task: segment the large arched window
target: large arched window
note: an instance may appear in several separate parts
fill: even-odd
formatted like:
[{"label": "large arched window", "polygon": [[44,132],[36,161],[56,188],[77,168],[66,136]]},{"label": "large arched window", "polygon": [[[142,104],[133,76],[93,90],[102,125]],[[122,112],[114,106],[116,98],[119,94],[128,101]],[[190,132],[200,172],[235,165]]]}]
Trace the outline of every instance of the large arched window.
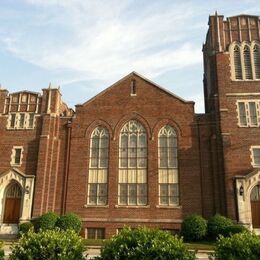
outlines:
[{"label": "large arched window", "polygon": [[254,78],[252,76],[252,70],[251,57],[250,50],[249,46],[245,45],[243,49],[244,66],[245,74],[245,79],[250,79]]},{"label": "large arched window", "polygon": [[174,130],[170,125],[166,125],[159,131],[158,140],[158,153],[159,159],[158,157],[159,169],[159,205],[173,206],[179,204],[179,194],[178,175],[178,171],[177,148],[177,138],[176,134]]},{"label": "large arched window", "polygon": [[254,64],[255,74],[256,79],[260,79],[260,49],[259,45],[255,45],[253,49]]},{"label": "large arched window", "polygon": [[257,42],[247,43],[249,42],[244,42],[240,44],[235,43],[230,46],[230,50],[232,57],[231,61],[232,65],[232,75],[233,79],[240,80],[260,80],[260,44]]},{"label": "large arched window", "polygon": [[235,78],[238,79],[242,79],[242,71],[241,62],[240,49],[238,45],[235,45],[233,52],[234,62]]},{"label": "large arched window", "polygon": [[88,205],[107,205],[107,190],[108,168],[108,160],[109,138],[109,134],[106,128],[102,127],[98,127],[93,130],[91,137],[90,148],[89,174],[88,179]]},{"label": "large arched window", "polygon": [[119,205],[147,205],[147,136],[146,131],[142,125],[136,120],[132,120],[124,125],[120,133],[119,150],[119,173],[118,196],[118,201]]}]

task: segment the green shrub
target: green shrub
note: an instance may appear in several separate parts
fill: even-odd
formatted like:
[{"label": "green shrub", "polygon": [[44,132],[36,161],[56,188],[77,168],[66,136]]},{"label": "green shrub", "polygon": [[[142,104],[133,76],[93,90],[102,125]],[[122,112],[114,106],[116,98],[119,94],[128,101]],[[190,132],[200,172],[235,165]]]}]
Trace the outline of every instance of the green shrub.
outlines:
[{"label": "green shrub", "polygon": [[229,226],[224,229],[222,233],[223,236],[225,237],[233,235],[239,233],[245,232],[249,232],[248,229],[241,225],[231,225],[233,226]]},{"label": "green shrub", "polygon": [[59,218],[57,214],[53,212],[48,212],[39,217],[36,221],[35,226],[36,231],[43,230],[51,230],[55,228],[56,224],[56,223],[58,219]]},{"label": "green shrub", "polygon": [[24,260],[31,259],[36,260],[40,259],[71,260],[81,260],[85,259],[83,255],[85,248],[83,244],[83,239],[79,236],[72,230],[63,231],[51,230],[42,231],[35,233],[30,230],[27,234],[22,236],[18,244],[12,247],[12,252],[9,259],[12,260]]},{"label": "green shrub", "polygon": [[233,226],[233,223],[231,219],[225,217],[218,214],[214,215],[216,216],[211,217],[208,221],[208,228],[207,226],[208,232],[208,236],[212,239],[216,239],[219,235],[223,235],[225,234],[225,230],[231,226]]},{"label": "green shrub", "polygon": [[101,250],[101,256],[94,259],[107,260],[115,260],[124,259],[133,260],[138,259],[142,260],[149,259],[158,259],[156,260],[165,259],[181,259],[192,260],[196,259],[194,253],[189,252],[186,247],[183,243],[181,239],[177,238],[177,236],[173,236],[168,232],[163,231],[155,229],[139,228],[132,230],[129,228],[124,228],[120,233],[112,238],[108,241]]},{"label": "green shrub", "polygon": [[206,237],[207,231],[207,222],[203,217],[194,214],[194,215],[187,216],[184,220],[182,224],[181,230],[181,234],[184,238],[185,241],[196,241],[201,240]]},{"label": "green shrub", "polygon": [[0,241],[0,260],[3,260],[4,258],[4,252],[3,247],[3,243],[4,242]]},{"label": "green shrub", "polygon": [[80,217],[77,215],[73,213],[68,213],[63,216],[60,217],[57,221],[56,226],[60,228],[62,230],[72,229],[77,233],[79,233],[80,232],[82,223]]},{"label": "green shrub", "polygon": [[244,260],[248,259],[252,260],[256,260],[260,259],[260,236],[256,236],[255,234],[251,234],[250,232],[242,232],[244,233],[239,233],[234,235],[230,237],[226,237],[226,238],[222,236],[217,240],[215,254],[216,259],[221,260]]},{"label": "green shrub", "polygon": [[19,236],[21,236],[23,234],[27,234],[29,230],[32,230],[30,229],[34,230],[34,225],[30,222],[26,222],[19,225]]}]

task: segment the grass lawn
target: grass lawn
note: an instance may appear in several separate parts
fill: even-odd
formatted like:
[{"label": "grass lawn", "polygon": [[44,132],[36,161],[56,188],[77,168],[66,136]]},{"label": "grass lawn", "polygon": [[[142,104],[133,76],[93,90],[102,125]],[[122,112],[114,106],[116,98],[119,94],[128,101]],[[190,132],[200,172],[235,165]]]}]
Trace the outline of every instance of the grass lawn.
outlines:
[{"label": "grass lawn", "polygon": [[185,245],[189,248],[187,249],[200,250],[215,250],[215,242],[203,241],[199,241],[201,242],[195,242],[185,243]]},{"label": "grass lawn", "polygon": [[[198,250],[214,250],[215,248],[215,243],[213,242],[205,241],[201,241],[199,242],[185,243],[185,245],[189,248],[187,249]],[[86,246],[103,246],[106,242],[108,240],[94,239],[85,239],[84,241]]]},{"label": "grass lawn", "polygon": [[84,244],[87,246],[103,246],[106,242],[108,240],[104,239],[84,239]]}]

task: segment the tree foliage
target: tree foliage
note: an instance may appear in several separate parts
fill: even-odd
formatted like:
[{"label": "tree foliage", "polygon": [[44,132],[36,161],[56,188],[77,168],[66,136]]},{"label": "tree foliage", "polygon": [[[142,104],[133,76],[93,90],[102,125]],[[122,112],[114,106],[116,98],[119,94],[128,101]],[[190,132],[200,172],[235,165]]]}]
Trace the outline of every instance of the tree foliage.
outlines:
[{"label": "tree foliage", "polygon": [[46,230],[35,233],[31,230],[26,234],[22,235],[21,240],[20,238],[19,243],[12,248],[12,253],[10,256],[9,260],[33,260],[47,259],[50,260],[81,260],[85,259],[83,253],[85,249],[82,238],[72,230],[63,231],[57,230]]},{"label": "tree foliage", "polygon": [[226,229],[227,229],[234,225],[233,224],[232,220],[223,216],[216,214],[215,216],[211,217],[208,221],[208,234],[210,238],[215,240],[219,235],[225,235],[226,233]]},{"label": "tree foliage", "polygon": [[0,260],[3,260],[4,258],[4,254],[3,243],[4,242],[0,241]]},{"label": "tree foliage", "polygon": [[129,228],[124,228],[120,233],[109,240],[101,250],[101,256],[96,258],[102,260],[119,260],[123,259],[132,260],[147,260],[151,259],[156,260],[180,259],[187,260],[194,260],[195,256],[193,253],[189,252],[183,243],[183,241],[176,236],[172,236],[169,232],[155,229],[142,228],[138,228],[133,230]]},{"label": "tree foliage", "polygon": [[62,230],[72,229],[77,233],[79,233],[81,229],[82,224],[81,220],[79,216],[73,213],[68,213],[60,217],[57,221],[56,226],[60,228]]},{"label": "tree foliage", "polygon": [[182,224],[181,231],[182,236],[183,236],[185,241],[196,241],[201,240],[206,237],[207,231],[207,221],[202,217],[198,215],[194,214],[194,215],[187,216],[184,220]]},{"label": "tree foliage", "polygon": [[215,254],[216,259],[221,260],[244,260],[248,259],[252,260],[256,260],[260,259],[260,236],[257,236],[248,232],[242,232],[244,233],[239,233],[234,235],[230,237],[226,237],[220,236],[221,237],[217,240]]}]

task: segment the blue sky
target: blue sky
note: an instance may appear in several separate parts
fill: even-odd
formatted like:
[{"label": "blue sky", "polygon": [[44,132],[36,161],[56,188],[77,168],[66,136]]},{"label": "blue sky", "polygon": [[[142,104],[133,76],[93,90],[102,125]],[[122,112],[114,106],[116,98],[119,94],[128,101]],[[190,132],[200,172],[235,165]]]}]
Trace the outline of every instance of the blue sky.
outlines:
[{"label": "blue sky", "polygon": [[25,89],[39,92],[51,82],[53,86],[60,86],[64,101],[70,106],[84,102],[132,71],[136,71],[160,85],[187,100],[194,100],[196,104],[196,112],[204,112],[202,76],[203,72],[202,53],[201,51],[207,29],[208,16],[216,11],[226,17],[243,13],[260,15],[260,0],[235,1],[231,0],[211,1],[135,0],[0,0],[0,83],[11,92]]}]

